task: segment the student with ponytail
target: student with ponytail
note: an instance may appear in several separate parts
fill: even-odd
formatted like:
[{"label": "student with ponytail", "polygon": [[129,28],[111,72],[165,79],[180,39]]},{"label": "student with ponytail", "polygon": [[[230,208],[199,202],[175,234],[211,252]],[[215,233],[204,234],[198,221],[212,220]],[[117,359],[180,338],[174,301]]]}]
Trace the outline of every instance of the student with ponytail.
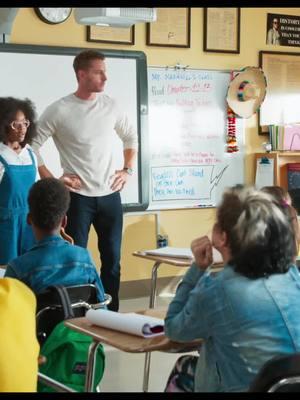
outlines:
[{"label": "student with ponytail", "polygon": [[[300,351],[300,275],[294,263],[295,255],[295,231],[282,207],[270,194],[250,188],[237,187],[226,191],[218,208],[211,240],[206,236],[194,240],[191,245],[195,260],[178,287],[174,298],[169,307],[165,321],[165,334],[174,341],[189,341],[200,338],[205,339],[197,356],[183,356],[178,359],[167,383],[166,391],[215,392],[234,392],[247,391],[254,378],[263,364],[276,355],[286,354]],[[215,275],[211,273],[209,267],[212,263],[212,249],[213,245],[222,255],[225,266],[223,270]]]}]

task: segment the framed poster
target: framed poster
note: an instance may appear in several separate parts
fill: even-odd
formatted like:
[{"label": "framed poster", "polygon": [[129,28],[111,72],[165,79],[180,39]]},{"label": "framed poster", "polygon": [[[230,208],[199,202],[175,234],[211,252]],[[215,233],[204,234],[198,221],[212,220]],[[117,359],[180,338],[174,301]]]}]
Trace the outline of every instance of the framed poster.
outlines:
[{"label": "framed poster", "polygon": [[190,46],[190,23],[191,17],[190,12],[190,8],[157,8],[157,21],[153,23],[147,23],[147,31],[146,44],[150,46],[184,47],[189,48]]},{"label": "framed poster", "polygon": [[135,37],[135,31],[134,24],[132,27],[126,28],[103,27],[101,26],[92,25],[87,27],[87,42],[95,42],[110,43],[121,44],[134,45]]},{"label": "framed poster", "polygon": [[293,52],[283,52],[259,51],[259,66],[263,69],[267,82],[267,93],[265,99],[260,108],[259,113],[259,134],[269,133],[269,125],[283,125],[300,123],[299,107],[300,99],[300,54]]},{"label": "framed poster", "polygon": [[203,50],[209,52],[232,53],[240,53],[240,8],[219,8],[216,7],[212,8],[204,8],[204,21],[203,30],[204,28],[203,37]]}]

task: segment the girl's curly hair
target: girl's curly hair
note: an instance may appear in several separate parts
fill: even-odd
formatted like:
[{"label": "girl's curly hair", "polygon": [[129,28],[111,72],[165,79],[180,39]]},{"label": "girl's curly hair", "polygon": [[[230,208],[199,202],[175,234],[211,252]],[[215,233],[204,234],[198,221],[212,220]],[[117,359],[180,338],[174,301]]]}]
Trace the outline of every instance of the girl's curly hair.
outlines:
[{"label": "girl's curly hair", "polygon": [[0,97],[0,141],[4,143],[7,139],[7,135],[10,123],[14,120],[18,111],[22,111],[24,114],[26,119],[30,120],[30,125],[27,130],[25,138],[21,145],[23,148],[27,143],[31,144],[32,139],[36,136],[36,112],[35,107],[32,101],[27,98],[23,100],[12,97]]}]

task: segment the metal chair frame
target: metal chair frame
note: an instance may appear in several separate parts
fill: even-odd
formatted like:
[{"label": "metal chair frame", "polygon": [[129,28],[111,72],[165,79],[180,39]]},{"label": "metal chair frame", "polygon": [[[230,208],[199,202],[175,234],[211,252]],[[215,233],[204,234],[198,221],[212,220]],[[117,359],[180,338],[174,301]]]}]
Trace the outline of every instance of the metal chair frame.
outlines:
[{"label": "metal chair frame", "polygon": [[[58,392],[77,392],[69,387],[55,380],[40,372],[38,372],[38,381],[43,383],[52,388]],[[71,303],[72,309],[82,308],[86,310],[93,309],[98,309],[108,305],[112,301],[112,297],[108,294],[105,294],[105,300],[101,302],[91,304],[84,300],[79,299],[78,301]],[[36,320],[37,328],[41,318],[46,311],[53,310],[62,310],[62,304],[53,304],[42,308],[36,313]],[[95,285],[89,284],[85,284],[81,285],[78,285],[66,287],[67,291],[73,288],[78,288],[87,286],[96,288]]]}]

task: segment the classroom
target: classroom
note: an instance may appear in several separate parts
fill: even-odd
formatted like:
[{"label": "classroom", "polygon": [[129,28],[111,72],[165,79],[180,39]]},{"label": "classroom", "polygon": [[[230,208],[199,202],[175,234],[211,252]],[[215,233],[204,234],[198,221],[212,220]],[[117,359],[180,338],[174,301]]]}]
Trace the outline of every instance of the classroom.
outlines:
[{"label": "classroom", "polygon": [[[282,16],[282,25],[286,17],[291,15],[290,26],[300,20],[300,7],[253,7],[227,8],[237,37],[219,42],[209,27],[209,23],[216,24],[212,9],[200,7],[158,8],[157,14],[171,19],[178,30],[178,43],[169,39],[175,32],[169,32],[169,38],[165,39],[163,29],[155,33],[155,23],[136,23],[121,34],[119,30],[93,25],[87,26],[76,22],[73,9],[62,23],[47,23],[37,8],[22,7],[18,9],[9,35],[4,35],[0,48],[0,61],[15,51],[24,56],[24,73],[38,81],[36,90],[38,98],[38,85],[43,85],[43,90],[51,89],[51,101],[60,97],[53,88],[60,85],[60,77],[54,72],[41,82],[42,78],[30,70],[31,54],[38,61],[45,50],[44,57],[51,58],[49,47],[67,64],[76,49],[93,49],[103,51],[108,60],[108,87],[112,94],[119,95],[129,114],[136,118],[140,133],[140,152],[135,174],[125,195],[121,258],[120,311],[133,311],[149,308],[149,301],[159,309],[167,306],[186,272],[188,265],[184,260],[178,264],[136,254],[161,245],[190,250],[192,240],[204,236],[211,236],[216,217],[216,210],[225,188],[237,184],[254,185],[258,180],[258,170],[261,174],[260,179],[264,182],[266,166],[260,167],[261,158],[272,164],[272,184],[287,187],[287,164],[300,162],[300,147],[289,154],[264,151],[267,143],[271,140],[265,128],[274,124],[280,125],[281,121],[268,122],[261,126],[260,119],[267,121],[266,110],[258,111],[246,118],[237,117],[235,122],[238,139],[238,147],[234,154],[230,154],[226,145],[227,110],[225,100],[229,84],[237,72],[247,67],[263,67],[262,60],[267,64],[267,56],[273,52],[283,53],[297,64],[298,42],[295,37],[288,42],[291,34],[287,28],[281,44],[267,44],[270,14]],[[114,352],[107,352],[107,370],[110,366],[109,355],[120,363],[119,369],[129,367],[125,364],[134,360],[139,367],[137,383],[130,383],[127,389],[116,386],[115,391],[147,391],[150,378],[149,391],[163,391],[162,379],[166,380],[179,354],[161,353],[156,351],[148,359],[148,378],[142,375],[145,354],[126,354],[119,362]],[[172,97],[178,110],[184,109],[191,110],[182,126],[187,132],[178,132],[176,114],[167,115],[168,99]],[[19,93],[20,83],[15,83],[14,92],[9,93],[12,84],[0,76],[1,96],[31,97],[30,84],[27,93]],[[89,234],[87,247],[99,270],[98,238],[93,226]],[[169,151],[169,145],[179,137],[184,150]],[[205,130],[202,141],[196,141],[196,129]],[[117,80],[121,64],[128,79]],[[105,391],[114,391],[113,378],[107,378],[111,385],[103,386]],[[74,83],[63,81],[59,89],[63,92]],[[196,114],[201,107],[208,107],[212,114]],[[22,66],[16,64],[10,68],[20,69],[18,79],[22,80]],[[52,146],[44,151],[52,161]],[[224,136],[214,136],[213,129],[224,132]],[[41,98],[42,109],[49,103],[47,98]],[[197,181],[202,178],[203,187],[198,190]],[[295,83],[300,92],[300,79],[295,77]],[[153,366],[160,363],[160,369],[155,374]],[[36,47],[40,54],[30,50],[30,46]],[[210,47],[214,40],[220,48]],[[164,363],[168,371],[161,373]],[[136,91],[137,97],[131,95],[130,90]],[[155,375],[158,380],[157,386],[153,381]],[[23,55],[27,45],[29,52]],[[55,60],[48,69],[54,68]],[[296,375],[300,376],[300,366]],[[156,286],[153,290],[153,278]]]}]

